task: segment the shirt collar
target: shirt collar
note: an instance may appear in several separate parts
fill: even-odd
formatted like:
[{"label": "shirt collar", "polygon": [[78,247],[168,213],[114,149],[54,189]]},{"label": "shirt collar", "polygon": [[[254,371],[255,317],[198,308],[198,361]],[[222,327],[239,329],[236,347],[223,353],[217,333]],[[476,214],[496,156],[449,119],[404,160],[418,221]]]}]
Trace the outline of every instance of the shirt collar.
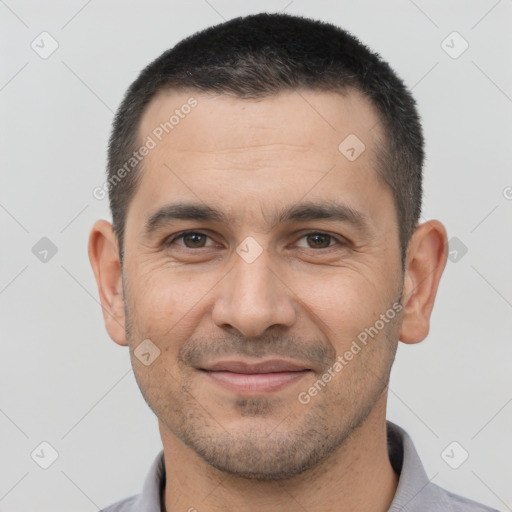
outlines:
[{"label": "shirt collar", "polygon": [[405,430],[391,422],[387,421],[388,450],[390,461],[395,471],[399,476],[399,480],[395,495],[388,512],[425,512],[436,510],[451,511],[452,507],[444,490],[431,482],[425,471],[412,440]]},{"label": "shirt collar", "polygon": [[166,477],[164,452],[162,449],[153,462],[144,482],[142,492],[136,498],[133,508],[134,511],[147,512],[160,512],[164,509],[162,508],[163,492],[165,487]]}]

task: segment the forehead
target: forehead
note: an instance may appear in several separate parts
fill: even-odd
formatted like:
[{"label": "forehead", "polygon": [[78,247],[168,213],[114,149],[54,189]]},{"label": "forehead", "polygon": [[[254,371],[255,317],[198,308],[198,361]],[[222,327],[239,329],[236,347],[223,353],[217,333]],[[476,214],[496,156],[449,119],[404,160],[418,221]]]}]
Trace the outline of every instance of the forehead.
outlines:
[{"label": "forehead", "polygon": [[369,100],[358,91],[351,88],[344,93],[307,90],[286,91],[260,99],[244,99],[223,94],[213,94],[195,90],[166,89],[160,92],[151,100],[142,117],[139,128],[139,140],[143,141],[148,135],[153,137],[160,146],[171,146],[176,152],[185,149],[197,151],[246,150],[254,147],[267,145],[270,151],[272,145],[287,144],[296,148],[303,146],[320,150],[336,148],[349,134],[357,135],[364,143],[370,154],[380,134],[377,112]]}]

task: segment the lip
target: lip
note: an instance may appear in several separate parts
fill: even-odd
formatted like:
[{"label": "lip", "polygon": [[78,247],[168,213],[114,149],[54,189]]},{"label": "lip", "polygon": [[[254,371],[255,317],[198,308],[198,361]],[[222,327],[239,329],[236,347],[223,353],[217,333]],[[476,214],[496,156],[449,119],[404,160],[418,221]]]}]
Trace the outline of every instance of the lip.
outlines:
[{"label": "lip", "polygon": [[283,360],[271,360],[257,363],[250,363],[243,361],[220,361],[212,364],[200,369],[211,379],[217,384],[225,388],[238,393],[253,395],[281,390],[291,385],[301,379],[312,370],[301,364]]},{"label": "lip", "polygon": [[258,374],[269,373],[292,372],[301,371],[311,369],[302,364],[284,360],[270,360],[254,363],[238,360],[223,360],[207,365],[201,369],[209,371],[224,371],[242,374]]}]

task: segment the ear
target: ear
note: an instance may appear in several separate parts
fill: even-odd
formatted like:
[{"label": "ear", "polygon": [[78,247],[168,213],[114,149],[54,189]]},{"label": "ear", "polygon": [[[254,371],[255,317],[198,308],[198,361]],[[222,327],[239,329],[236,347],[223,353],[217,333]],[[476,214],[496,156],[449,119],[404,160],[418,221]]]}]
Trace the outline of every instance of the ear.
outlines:
[{"label": "ear", "polygon": [[431,220],[418,226],[410,240],[407,252],[403,300],[404,312],[400,336],[400,341],[411,344],[420,342],[425,339],[429,332],[430,318],[440,279],[447,261],[448,252],[447,235],[444,227],[438,220]]},{"label": "ear", "polygon": [[120,345],[127,346],[125,326],[124,301],[121,267],[117,240],[110,223],[104,220],[99,220],[94,225],[90,233],[88,251],[90,261],[95,277],[99,293],[106,329],[112,340]]}]

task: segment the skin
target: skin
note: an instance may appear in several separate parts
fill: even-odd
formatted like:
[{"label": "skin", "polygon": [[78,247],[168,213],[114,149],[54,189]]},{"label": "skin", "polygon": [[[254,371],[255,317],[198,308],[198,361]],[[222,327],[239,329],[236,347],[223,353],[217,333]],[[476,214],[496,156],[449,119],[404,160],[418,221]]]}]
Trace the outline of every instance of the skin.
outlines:
[{"label": "skin", "polygon": [[[391,192],[374,171],[382,136],[374,109],[356,90],[344,95],[314,91],[287,92],[257,101],[191,91],[159,92],[146,109],[138,131],[141,141],[193,95],[199,104],[145,157],[142,179],[127,212],[122,272],[117,242],[109,222],[97,220],[90,234],[89,255],[97,282],[107,331],[116,344],[129,346],[134,373],[145,400],[157,416],[165,455],[167,481],[162,505],[167,512],[182,510],[313,511],[387,511],[399,482],[387,456],[385,418],[388,380],[398,343],[418,343],[426,337],[437,288],[447,257],[446,230],[434,219],[418,226],[408,246],[405,273],[401,269],[397,216]],[[301,363],[311,370],[282,390],[246,394],[224,389],[197,367],[224,358],[258,361],[281,357]],[[365,329],[371,326],[401,299],[402,309],[306,405],[298,400],[299,393],[308,390]],[[359,211],[366,220],[365,230],[338,218],[275,222],[276,211],[305,202],[322,203],[331,201]],[[149,235],[144,231],[147,218],[165,204],[188,201],[216,207],[230,217],[227,221],[171,220]],[[355,161],[349,161],[337,148],[349,134],[356,134],[367,148]],[[133,353],[145,338],[157,346],[161,354],[147,367]],[[235,250],[248,236],[256,240],[263,252],[250,264]],[[173,240],[172,236],[191,229],[207,236]]]}]

